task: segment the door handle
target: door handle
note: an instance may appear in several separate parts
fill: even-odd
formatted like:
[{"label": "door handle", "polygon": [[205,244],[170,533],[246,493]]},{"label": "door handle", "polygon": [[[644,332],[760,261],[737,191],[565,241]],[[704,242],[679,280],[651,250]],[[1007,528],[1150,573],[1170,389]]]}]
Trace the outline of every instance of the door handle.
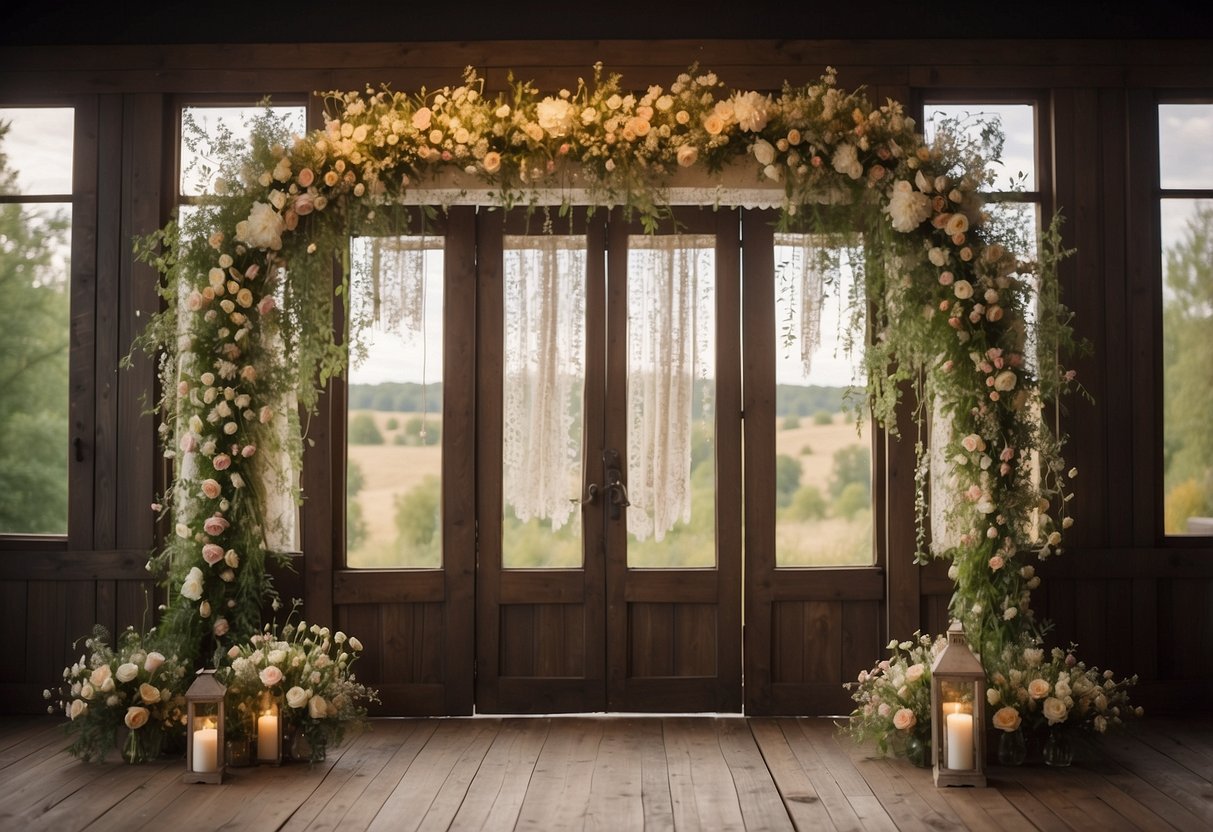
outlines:
[{"label": "door handle", "polygon": [[622,509],[630,505],[626,485],[623,481],[622,476],[620,457],[618,451],[614,449],[606,449],[603,454],[605,481],[605,487],[608,497],[612,519],[619,519]]},{"label": "door handle", "polygon": [[591,504],[595,502],[600,491],[600,486],[596,483],[591,483],[587,486],[585,498],[569,498],[572,503],[579,505]]}]

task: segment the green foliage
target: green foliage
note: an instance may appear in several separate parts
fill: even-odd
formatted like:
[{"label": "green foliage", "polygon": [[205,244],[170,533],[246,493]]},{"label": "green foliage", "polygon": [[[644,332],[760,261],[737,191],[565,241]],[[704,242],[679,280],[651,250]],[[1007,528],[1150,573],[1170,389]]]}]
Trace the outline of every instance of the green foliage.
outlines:
[{"label": "green foliage", "polygon": [[408,419],[405,423],[402,433],[404,440],[403,444],[413,445],[432,446],[441,444],[442,428],[441,416],[424,418],[417,415]]},{"label": "green foliage", "polygon": [[368,535],[367,523],[363,513],[363,507],[357,496],[364,486],[365,476],[361,466],[356,462],[350,459],[347,463],[346,486],[346,540],[347,552],[356,550],[362,546]]},{"label": "green foliage", "polygon": [[836,515],[848,519],[853,519],[860,511],[867,511],[871,509],[871,501],[870,492],[860,482],[849,482],[837,496],[833,504],[833,510]]},{"label": "green foliage", "polygon": [[1193,479],[1189,479],[1177,484],[1166,493],[1165,504],[1165,531],[1169,534],[1187,534],[1187,520],[1192,517],[1213,517],[1213,503],[1210,499],[1210,485]]},{"label": "green foliage", "polygon": [[[70,324],[69,268],[66,262],[70,222],[64,211],[37,213],[17,204],[0,204],[0,306],[0,495],[0,533],[66,534],[68,510],[68,365]],[[0,150],[0,192],[15,192],[15,172],[8,168],[6,156]],[[0,148],[8,126],[0,124]]]},{"label": "green foliage", "polygon": [[778,384],[776,388],[775,409],[776,415],[782,417],[793,416],[805,417],[820,411],[834,413],[843,409],[847,388],[839,387],[827,387],[815,385],[800,385]]},{"label": "green foliage", "polygon": [[834,467],[830,483],[830,493],[838,499],[851,484],[858,485],[863,494],[871,494],[871,457],[870,448],[866,445],[855,444],[837,450],[834,455]]},{"label": "green foliage", "polygon": [[443,387],[441,382],[423,384],[407,382],[385,382],[377,384],[351,384],[349,388],[349,410],[373,410],[385,412],[395,412],[412,413],[424,411],[431,413],[441,412]]},{"label": "green foliage", "polygon": [[790,519],[799,520],[819,520],[825,517],[827,510],[827,502],[820,489],[814,485],[805,485],[796,491],[787,510],[786,514]]},{"label": "green foliage", "polygon": [[800,426],[800,420],[798,414],[792,413],[785,417],[782,426],[782,430],[789,430],[798,429]]},{"label": "green foliage", "polygon": [[814,454],[811,445],[807,444],[802,445],[799,452],[801,456],[806,456]]},{"label": "green foliage", "polygon": [[395,501],[395,523],[397,531],[396,543],[397,561],[416,566],[439,566],[441,562],[441,491],[439,478],[431,475],[424,478],[422,483],[407,493],[397,497]]},{"label": "green foliage", "polygon": [[399,420],[395,417],[390,417],[385,421],[385,426],[386,430],[395,431],[399,429],[400,425]]},{"label": "green foliage", "polygon": [[824,426],[832,424],[834,416],[832,412],[825,410],[818,410],[813,415],[813,424],[819,426]]},{"label": "green foliage", "polygon": [[799,460],[786,454],[779,454],[775,461],[775,482],[777,505],[781,507],[787,507],[791,502],[793,496],[799,487],[803,469]]},{"label": "green foliage", "polygon": [[349,421],[348,440],[351,445],[384,445],[384,439],[371,413],[359,412],[352,415]]}]

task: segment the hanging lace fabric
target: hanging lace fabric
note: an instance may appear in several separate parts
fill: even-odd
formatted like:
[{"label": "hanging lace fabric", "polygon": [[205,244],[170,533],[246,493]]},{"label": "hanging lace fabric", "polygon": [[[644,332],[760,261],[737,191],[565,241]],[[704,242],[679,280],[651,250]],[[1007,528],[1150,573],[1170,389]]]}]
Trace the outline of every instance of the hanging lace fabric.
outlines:
[{"label": "hanging lace fabric", "polygon": [[[714,236],[667,235],[629,237],[628,286],[628,424],[627,483],[631,506],[627,512],[629,532],[642,542],[650,536],[659,541],[678,523],[690,522],[692,500],[690,477],[695,405],[701,409],[698,415],[711,425],[713,409],[710,380],[714,365],[715,291]],[[696,403],[696,380],[703,392]]]},{"label": "hanging lace fabric", "polygon": [[582,492],[581,417],[585,367],[586,241],[582,236],[542,235],[538,236],[507,236],[504,241],[504,341],[503,486],[506,507],[522,522],[534,519],[549,521],[553,530],[560,530],[578,509],[572,499]]},{"label": "hanging lace fabric", "polygon": [[775,234],[775,251],[786,253],[785,257],[776,264],[776,285],[777,307],[783,316],[776,322],[780,348],[786,356],[794,350],[802,366],[804,379],[810,377],[812,357],[821,345],[821,313],[825,294],[826,270],[811,234]]}]

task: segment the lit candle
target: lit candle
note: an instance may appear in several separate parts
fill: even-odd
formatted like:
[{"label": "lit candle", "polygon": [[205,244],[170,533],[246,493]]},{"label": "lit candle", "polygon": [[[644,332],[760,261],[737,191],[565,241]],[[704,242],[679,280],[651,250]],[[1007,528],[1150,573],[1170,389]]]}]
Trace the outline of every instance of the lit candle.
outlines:
[{"label": "lit candle", "polygon": [[946,715],[947,768],[954,770],[970,770],[974,768],[973,728],[973,718],[971,714],[963,713],[952,713]]},{"label": "lit candle", "polygon": [[276,761],[278,757],[278,715],[271,713],[265,713],[258,718],[258,749],[257,756],[258,760],[271,761]]},{"label": "lit candle", "polygon": [[[202,727],[193,734],[193,746],[192,771],[197,772],[215,772],[218,766],[217,761],[218,736],[216,727]],[[204,726],[211,724],[207,722]]]},{"label": "lit candle", "polygon": [[944,702],[942,707],[944,715],[962,713],[962,702]]}]

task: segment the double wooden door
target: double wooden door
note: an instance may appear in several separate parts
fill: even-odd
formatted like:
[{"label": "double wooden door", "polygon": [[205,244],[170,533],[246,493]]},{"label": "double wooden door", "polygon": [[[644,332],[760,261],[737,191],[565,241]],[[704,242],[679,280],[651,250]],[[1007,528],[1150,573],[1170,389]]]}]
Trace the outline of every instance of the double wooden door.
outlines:
[{"label": "double wooden door", "polygon": [[[530,234],[517,218],[481,221],[478,232],[476,707],[482,712],[735,711],[741,707],[741,535],[739,301],[739,228],[735,211],[696,211],[678,215],[677,238],[649,235],[616,215],[574,216],[570,235]],[[554,243],[563,252],[558,284],[543,291],[516,274],[537,265],[530,246],[545,246],[550,263]],[[535,458],[552,453],[534,432],[555,432],[570,456],[561,476],[545,475]],[[556,415],[536,418],[537,402],[519,388],[537,385],[560,396]],[[654,493],[669,484],[683,496],[682,513]],[[566,355],[561,367],[535,367],[536,351]],[[548,496],[549,517],[533,492],[550,489],[555,481],[565,492]],[[536,305],[565,306],[559,316]],[[675,316],[652,313],[674,307]]]}]

